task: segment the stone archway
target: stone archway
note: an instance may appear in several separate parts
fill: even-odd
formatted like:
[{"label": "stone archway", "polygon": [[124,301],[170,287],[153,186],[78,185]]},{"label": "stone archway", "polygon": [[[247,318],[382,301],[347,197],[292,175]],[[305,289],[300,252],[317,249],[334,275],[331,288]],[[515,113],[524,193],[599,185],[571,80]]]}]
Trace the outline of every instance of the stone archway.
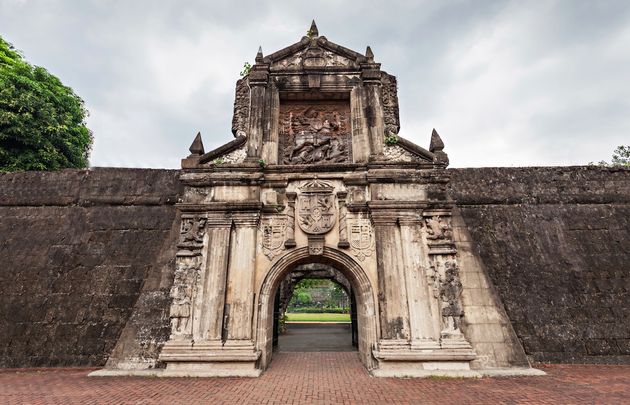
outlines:
[{"label": "stone archway", "polygon": [[272,358],[273,330],[273,306],[276,291],[286,275],[299,265],[307,263],[324,263],[332,265],[348,279],[356,296],[357,316],[359,335],[358,347],[360,359],[368,370],[375,368],[377,364],[372,355],[372,348],[377,341],[378,329],[376,299],[373,288],[368,277],[360,265],[345,253],[333,248],[325,247],[321,255],[310,255],[308,246],[293,250],[280,258],[270,267],[261,286],[258,297],[258,318],[256,334],[256,349],[260,351],[259,368],[265,370],[270,363]]}]

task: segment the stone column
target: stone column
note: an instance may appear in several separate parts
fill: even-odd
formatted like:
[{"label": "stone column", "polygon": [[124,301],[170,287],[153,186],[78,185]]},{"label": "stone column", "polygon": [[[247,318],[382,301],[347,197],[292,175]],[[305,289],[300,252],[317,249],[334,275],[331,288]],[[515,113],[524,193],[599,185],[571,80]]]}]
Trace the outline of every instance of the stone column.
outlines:
[{"label": "stone column", "polygon": [[350,247],[348,240],[347,225],[347,208],[346,203],[347,191],[338,191],[337,195],[339,203],[339,238],[338,247],[341,248],[346,249]]},{"label": "stone column", "polygon": [[376,245],[377,265],[379,292],[379,303],[381,327],[381,340],[393,340],[400,344],[408,343],[409,337],[409,315],[407,293],[404,274],[405,270],[401,250],[401,243],[397,221],[397,215],[395,210],[384,209],[371,210],[371,217],[373,222]]},{"label": "stone column", "polygon": [[252,336],[252,323],[254,299],[255,264],[257,227],[260,219],[260,211],[233,212],[234,229],[232,235],[228,275],[226,306],[228,316],[227,321],[227,340],[246,341],[251,342]]},{"label": "stone column", "polygon": [[286,235],[285,248],[292,248],[296,246],[295,236],[294,232],[295,226],[295,201],[298,193],[292,192],[286,192],[287,202],[287,212],[286,210],[287,218],[287,222]]},{"label": "stone column", "polygon": [[412,212],[399,217],[401,237],[401,247],[405,270],[405,280],[410,318],[411,347],[418,349],[434,349],[439,348],[439,321],[432,312],[431,301],[435,299],[430,292],[427,280],[427,269],[423,264],[423,257],[426,253],[421,233],[423,220],[420,215]]},{"label": "stone column", "polygon": [[207,218],[208,249],[207,258],[201,280],[202,290],[198,295],[195,302],[196,314],[193,335],[195,341],[205,340],[220,341],[223,323],[223,312],[225,301],[228,259],[230,246],[230,240],[231,218],[225,213],[211,213]]}]

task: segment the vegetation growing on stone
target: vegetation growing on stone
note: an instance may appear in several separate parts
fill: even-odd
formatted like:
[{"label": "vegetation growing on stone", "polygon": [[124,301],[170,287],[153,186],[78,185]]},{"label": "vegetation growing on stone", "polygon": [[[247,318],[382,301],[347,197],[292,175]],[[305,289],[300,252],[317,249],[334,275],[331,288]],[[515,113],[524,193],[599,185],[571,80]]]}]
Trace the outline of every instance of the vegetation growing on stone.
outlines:
[{"label": "vegetation growing on stone", "polygon": [[252,67],[250,63],[248,62],[244,62],[243,69],[240,73],[241,78],[242,77],[247,76],[250,72]]},{"label": "vegetation growing on stone", "polygon": [[88,158],[93,140],[92,135],[85,122],[88,113],[81,98],[69,87],[63,85],[59,79],[43,68],[29,64],[10,44],[0,37],[0,172],[7,172],[29,170],[56,170],[66,168],[83,168],[89,166]]}]

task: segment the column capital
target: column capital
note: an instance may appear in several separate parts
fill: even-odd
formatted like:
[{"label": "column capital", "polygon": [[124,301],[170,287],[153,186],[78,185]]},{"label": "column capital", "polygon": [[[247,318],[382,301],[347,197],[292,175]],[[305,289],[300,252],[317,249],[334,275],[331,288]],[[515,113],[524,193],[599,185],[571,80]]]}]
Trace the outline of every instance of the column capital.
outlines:
[{"label": "column capital", "polygon": [[206,224],[208,228],[227,228],[231,227],[232,221],[230,215],[226,212],[217,213],[219,212],[214,212],[205,215],[206,220],[207,220]]},{"label": "column capital", "polygon": [[370,209],[370,216],[372,223],[376,226],[393,226],[397,225],[398,217],[398,211],[391,209]]},{"label": "column capital", "polygon": [[423,217],[416,212],[399,212],[398,223],[402,226],[421,226],[423,221]]},{"label": "column capital", "polygon": [[232,212],[232,219],[237,227],[254,227],[258,226],[260,220],[261,214],[260,216],[260,211],[244,211],[239,212]]}]

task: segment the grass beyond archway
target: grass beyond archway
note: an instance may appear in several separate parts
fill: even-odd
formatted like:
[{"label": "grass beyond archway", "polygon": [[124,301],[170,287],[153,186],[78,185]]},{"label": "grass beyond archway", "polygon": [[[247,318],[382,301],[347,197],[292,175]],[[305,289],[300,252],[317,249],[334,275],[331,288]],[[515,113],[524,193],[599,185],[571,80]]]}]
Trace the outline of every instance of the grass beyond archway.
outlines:
[{"label": "grass beyond archway", "polygon": [[350,323],[350,314],[336,313],[287,313],[287,322],[337,322]]}]

